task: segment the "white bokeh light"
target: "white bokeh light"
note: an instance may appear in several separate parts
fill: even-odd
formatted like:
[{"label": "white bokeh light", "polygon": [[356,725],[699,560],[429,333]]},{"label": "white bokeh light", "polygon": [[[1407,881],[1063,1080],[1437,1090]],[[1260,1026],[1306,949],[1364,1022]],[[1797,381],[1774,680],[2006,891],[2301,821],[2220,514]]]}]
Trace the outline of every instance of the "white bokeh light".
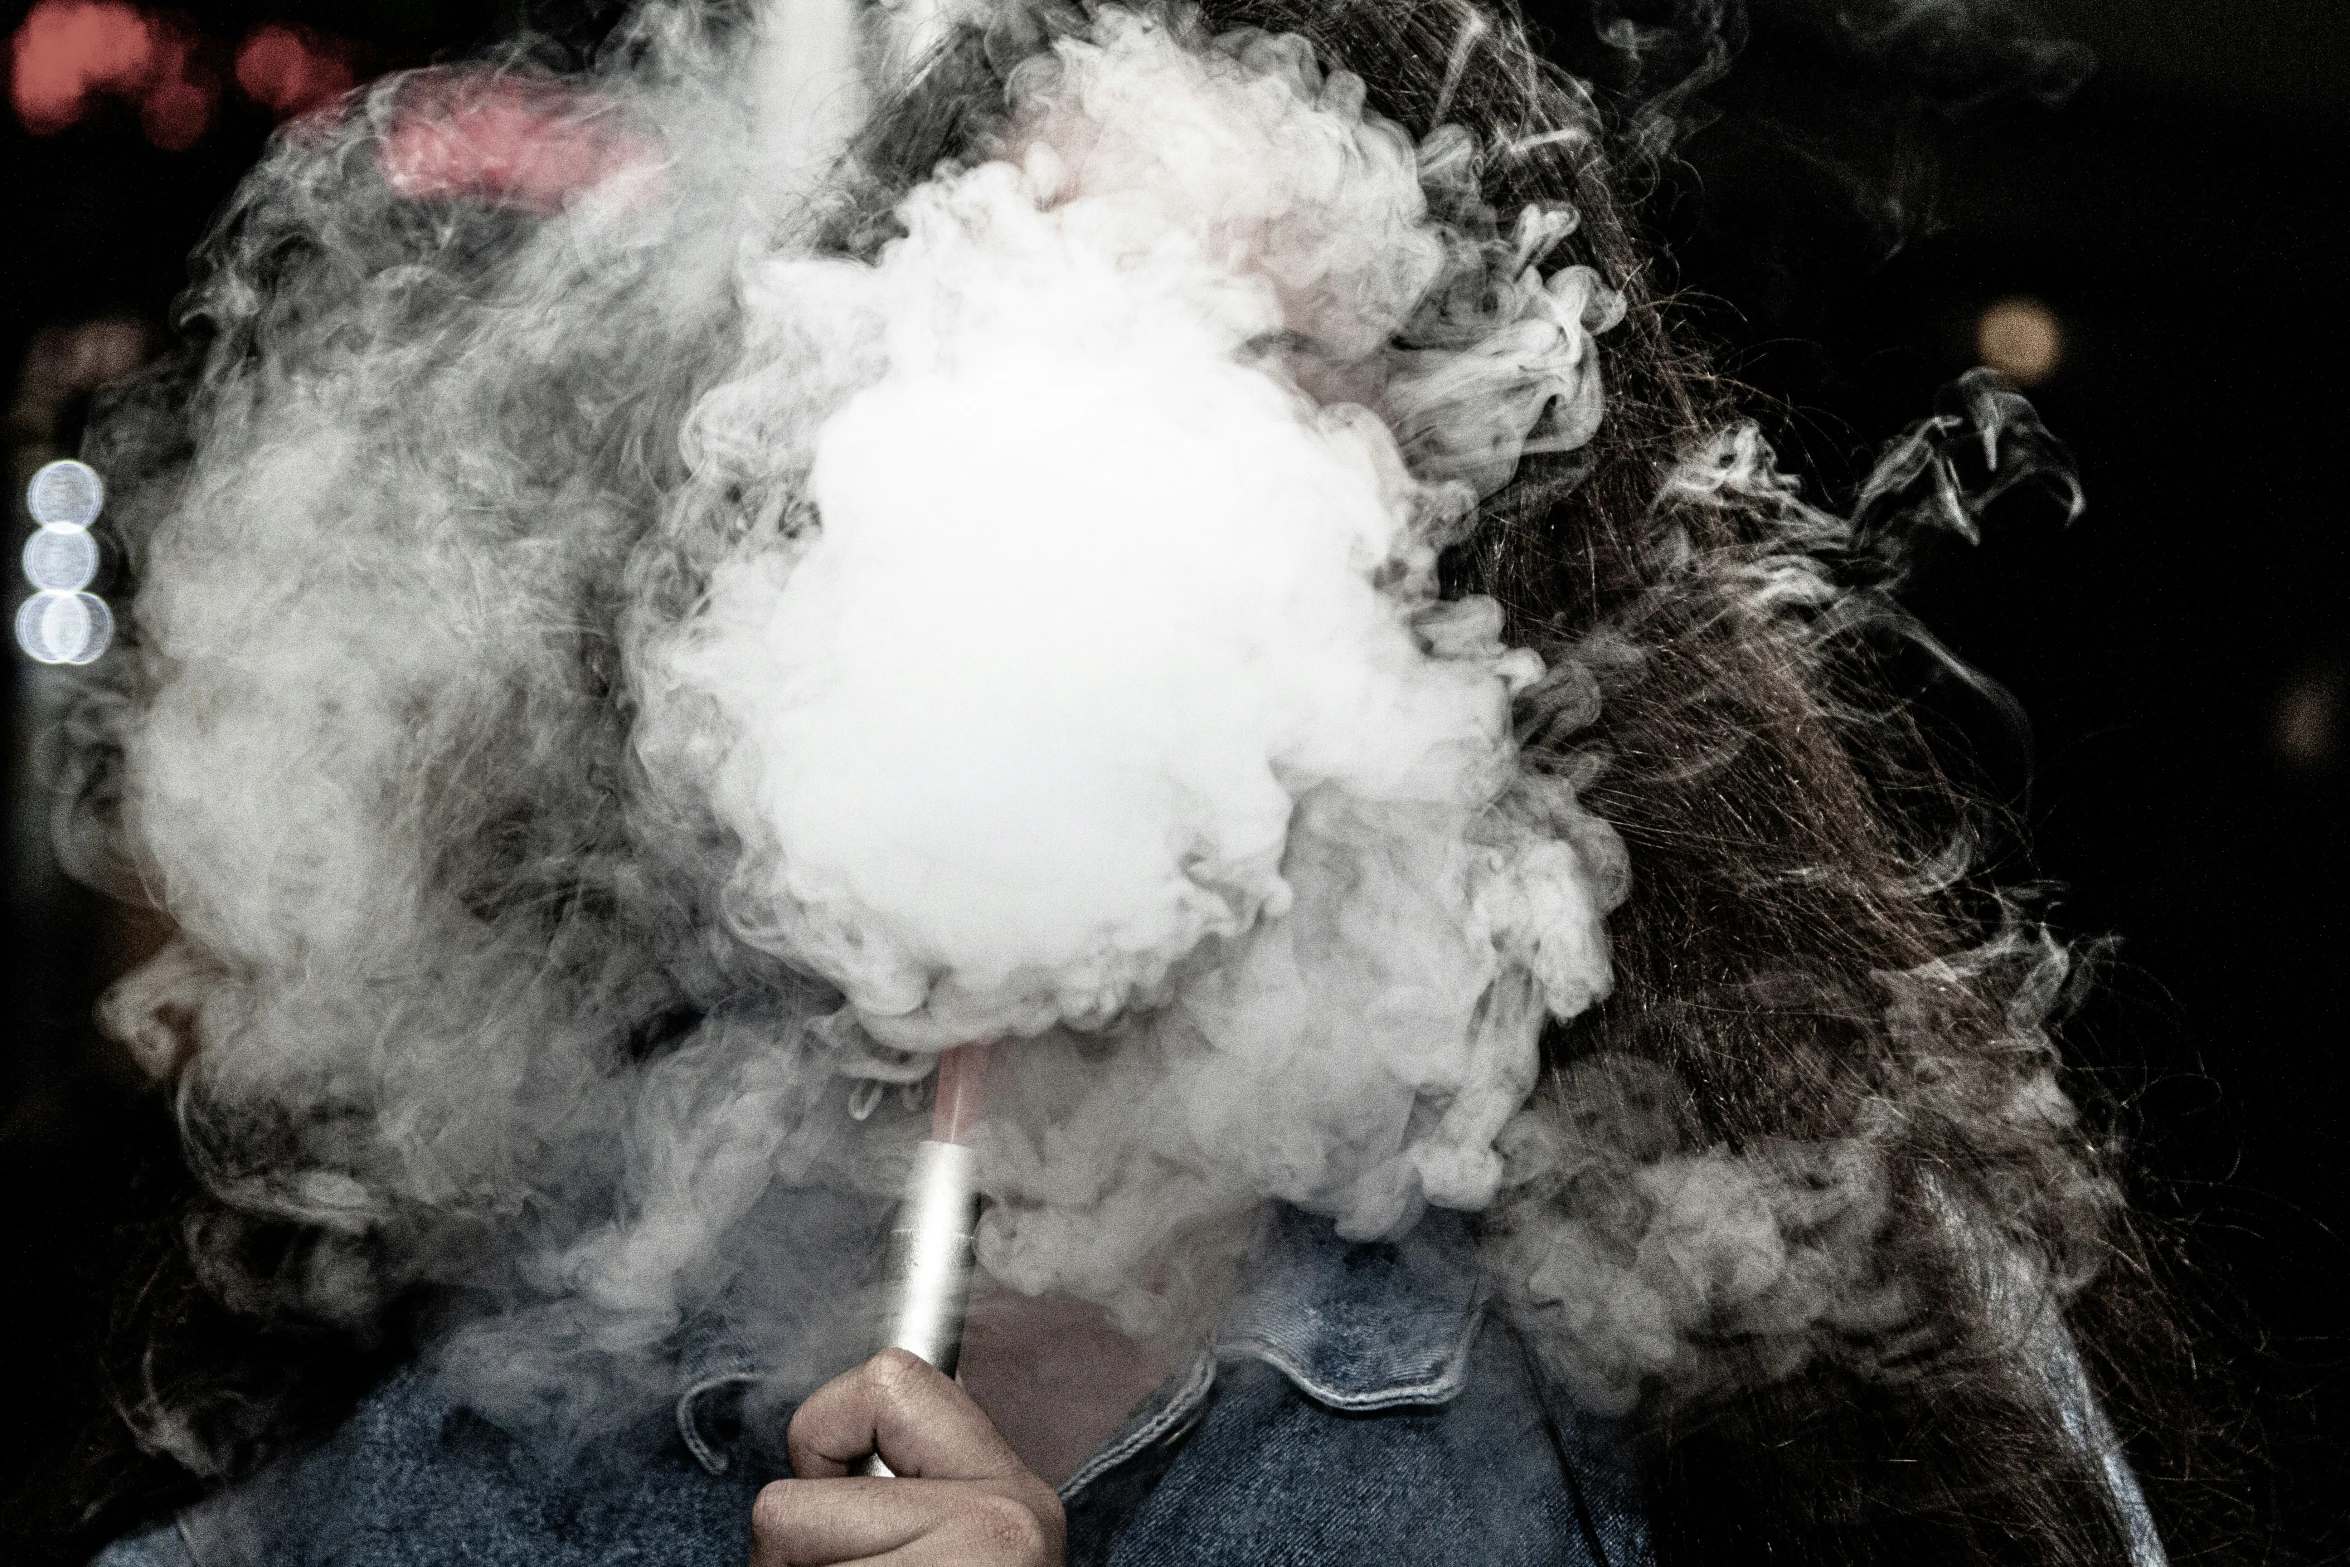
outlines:
[{"label": "white bokeh light", "polygon": [[34,520],[47,528],[85,529],[95,521],[104,505],[105,486],[96,471],[84,463],[68,458],[47,463],[33,474],[27,490],[27,507]]},{"label": "white bokeh light", "polygon": [[80,528],[43,527],[35,531],[25,544],[21,559],[26,579],[38,590],[71,593],[88,587],[100,565],[100,548],[90,533]]},{"label": "white bokeh light", "polygon": [[113,618],[103,600],[85,592],[43,592],[32,595],[19,607],[15,627],[18,643],[27,655],[44,664],[87,664],[102,654],[112,637]]},{"label": "white bokeh light", "polygon": [[105,483],[92,467],[70,458],[49,462],[36,471],[26,489],[26,506],[38,526],[20,554],[24,576],[37,591],[20,605],[14,621],[17,644],[30,657],[44,664],[88,665],[104,652],[113,635],[113,617],[105,602],[86,590],[101,566],[101,548],[87,530],[101,512],[105,498]]}]

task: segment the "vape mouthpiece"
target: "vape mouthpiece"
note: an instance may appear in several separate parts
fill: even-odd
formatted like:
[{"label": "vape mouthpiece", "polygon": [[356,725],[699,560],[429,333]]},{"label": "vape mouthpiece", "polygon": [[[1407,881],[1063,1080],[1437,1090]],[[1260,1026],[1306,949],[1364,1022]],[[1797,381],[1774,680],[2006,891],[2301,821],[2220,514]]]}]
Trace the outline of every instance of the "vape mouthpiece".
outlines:
[{"label": "vape mouthpiece", "polygon": [[[931,1135],[917,1150],[892,1233],[888,1277],[894,1313],[885,1346],[907,1350],[951,1377],[956,1371],[966,1310],[979,1208],[974,1151],[966,1140],[978,1121],[989,1046],[973,1042],[944,1051],[938,1067]],[[876,1454],[862,1471],[870,1476],[891,1474]]]}]

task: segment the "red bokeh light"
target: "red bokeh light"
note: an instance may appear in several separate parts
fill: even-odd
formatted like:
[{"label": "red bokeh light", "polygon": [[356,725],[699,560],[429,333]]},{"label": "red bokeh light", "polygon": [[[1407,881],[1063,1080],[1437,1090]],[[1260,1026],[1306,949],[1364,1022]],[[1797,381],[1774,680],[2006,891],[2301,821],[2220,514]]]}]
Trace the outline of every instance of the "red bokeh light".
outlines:
[{"label": "red bokeh light", "polygon": [[178,23],[139,11],[122,0],[39,0],[20,25],[13,39],[12,103],[21,122],[35,134],[57,133],[88,115],[102,93],[135,101],[146,136],[158,147],[175,152],[193,145],[209,126],[221,88],[215,72],[202,56],[198,39]]},{"label": "red bokeh light", "polygon": [[494,76],[445,76],[420,80],[406,93],[380,152],[380,167],[389,185],[411,200],[469,198],[543,215],[559,211],[572,196],[644,161],[644,149],[633,139],[610,128],[609,117],[591,97],[551,84]]},{"label": "red bokeh light", "polygon": [[140,122],[149,142],[166,151],[183,151],[195,144],[209,127],[222,88],[216,70],[199,56],[196,40],[174,28],[150,24],[150,32],[155,41],[153,70],[140,99]]},{"label": "red bokeh light", "polygon": [[280,120],[295,117],[340,96],[355,84],[347,45],[304,28],[274,23],[255,28],[238,48],[234,74],[241,91]]},{"label": "red bokeh light", "polygon": [[22,123],[37,135],[60,131],[87,114],[91,98],[101,90],[135,96],[155,73],[157,37],[149,18],[121,0],[39,0],[20,25],[13,40],[12,103]]}]

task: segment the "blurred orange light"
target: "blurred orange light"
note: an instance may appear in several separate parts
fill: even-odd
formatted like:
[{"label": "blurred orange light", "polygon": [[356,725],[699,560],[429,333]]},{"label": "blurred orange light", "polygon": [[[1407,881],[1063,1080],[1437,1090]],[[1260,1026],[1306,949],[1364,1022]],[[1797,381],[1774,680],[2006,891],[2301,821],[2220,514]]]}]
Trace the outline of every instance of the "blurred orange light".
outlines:
[{"label": "blurred orange light", "polygon": [[2288,762],[2306,768],[2320,768],[2334,761],[2341,749],[2343,700],[2346,681],[2340,666],[2322,666],[2297,673],[2285,687],[2274,714],[2276,747]]},{"label": "blurred orange light", "polygon": [[337,42],[302,29],[275,23],[255,28],[238,48],[234,72],[241,91],[280,119],[295,117],[346,92],[355,82],[347,51]]},{"label": "blurred orange light", "polygon": [[1978,320],[1976,338],[1979,362],[2026,387],[2046,380],[2060,365],[2065,349],[2063,328],[2052,309],[2038,300],[2018,297],[2002,300],[1989,307]]}]

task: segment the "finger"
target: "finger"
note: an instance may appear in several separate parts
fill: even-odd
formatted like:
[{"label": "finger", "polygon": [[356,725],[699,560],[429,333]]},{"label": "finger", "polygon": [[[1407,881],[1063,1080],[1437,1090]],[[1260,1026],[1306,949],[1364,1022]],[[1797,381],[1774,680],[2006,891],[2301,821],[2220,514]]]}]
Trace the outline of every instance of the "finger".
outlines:
[{"label": "finger", "polygon": [[825,1385],[802,1404],[790,1423],[786,1444],[793,1474],[806,1480],[845,1476],[852,1466],[877,1450],[898,1477],[986,1480],[1025,1477],[1028,1472],[981,1410],[956,1383],[908,1352],[891,1349]]},{"label": "finger", "polygon": [[945,1493],[965,1489],[955,1482],[849,1478],[775,1481],[760,1490],[752,1508],[752,1567],[809,1567],[860,1560],[892,1551],[942,1527],[951,1517],[957,1498]]},{"label": "finger", "polygon": [[754,1505],[751,1567],[829,1567],[852,1563],[859,1567],[1058,1567],[1062,1560],[1062,1533],[1057,1508],[1049,1518],[1003,1493],[960,1482],[873,1480],[869,1481],[776,1482],[763,1490]]},{"label": "finger", "polygon": [[1039,1567],[1063,1567],[1065,1560],[1064,1530],[1057,1507],[1049,1518],[1000,1493],[982,1491],[970,1496],[947,1523],[871,1560],[869,1567]]}]

